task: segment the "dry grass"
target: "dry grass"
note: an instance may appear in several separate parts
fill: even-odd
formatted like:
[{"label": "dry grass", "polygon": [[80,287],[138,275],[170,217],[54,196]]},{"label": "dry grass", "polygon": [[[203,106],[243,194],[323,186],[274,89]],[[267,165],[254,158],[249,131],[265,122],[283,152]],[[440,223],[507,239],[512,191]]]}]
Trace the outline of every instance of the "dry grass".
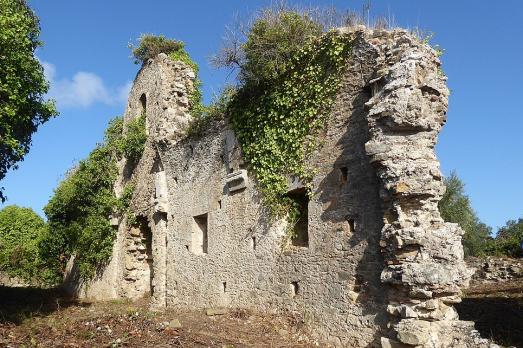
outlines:
[{"label": "dry grass", "polygon": [[[169,310],[161,312],[151,311],[146,300],[136,303],[125,301],[111,301],[99,303],[81,303],[60,298],[57,293],[43,292],[36,289],[19,292],[0,288],[0,312],[5,314],[0,321],[0,347],[36,346],[41,347],[217,347],[313,347],[306,341],[303,329],[292,326],[293,320],[268,314],[260,314],[242,309],[232,310],[223,315],[207,316],[204,311]],[[181,322],[181,327],[172,323]]]}]

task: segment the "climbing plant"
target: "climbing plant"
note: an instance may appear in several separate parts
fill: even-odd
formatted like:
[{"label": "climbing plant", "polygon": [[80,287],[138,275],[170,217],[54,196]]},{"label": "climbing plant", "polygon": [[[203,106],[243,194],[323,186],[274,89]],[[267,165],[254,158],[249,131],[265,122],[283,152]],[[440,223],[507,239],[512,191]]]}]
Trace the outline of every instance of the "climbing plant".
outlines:
[{"label": "climbing plant", "polygon": [[317,136],[327,119],[336,94],[340,86],[342,72],[351,49],[351,38],[335,31],[331,31],[318,37],[311,38],[306,44],[296,49],[290,57],[282,72],[274,71],[264,80],[252,84],[247,80],[232,100],[229,106],[232,124],[242,148],[244,157],[249,164],[255,175],[267,206],[273,218],[288,217],[292,224],[299,220],[299,214],[296,203],[286,196],[289,176],[295,176],[301,179],[311,194],[311,180],[315,171],[307,165],[307,160],[318,144]]},{"label": "climbing plant", "polygon": [[[121,157],[125,157],[126,159],[135,163],[140,159],[144,150],[146,138],[147,137],[145,128],[146,126],[146,118],[144,114],[129,121],[126,127],[126,132],[123,133],[123,128],[117,138],[116,138],[114,143],[116,154]],[[122,128],[118,124],[118,129]],[[124,136],[120,136],[124,133]]]},{"label": "climbing plant", "polygon": [[86,278],[93,276],[97,268],[109,260],[112,253],[112,247],[116,232],[110,223],[110,216],[118,212],[123,213],[129,205],[133,190],[133,186],[125,186],[123,197],[117,198],[114,192],[113,187],[118,173],[116,164],[119,158],[125,157],[129,160],[137,161],[143,150],[146,138],[144,117],[142,116],[129,122],[124,133],[123,121],[120,117],[111,121],[105,135],[104,142],[96,147],[90,154],[87,159],[81,161],[66,177],[59,185],[44,210],[48,218],[48,230],[39,247],[41,258],[46,261],[48,269],[55,270],[55,280],[63,273],[66,261],[74,254],[81,275]]}]

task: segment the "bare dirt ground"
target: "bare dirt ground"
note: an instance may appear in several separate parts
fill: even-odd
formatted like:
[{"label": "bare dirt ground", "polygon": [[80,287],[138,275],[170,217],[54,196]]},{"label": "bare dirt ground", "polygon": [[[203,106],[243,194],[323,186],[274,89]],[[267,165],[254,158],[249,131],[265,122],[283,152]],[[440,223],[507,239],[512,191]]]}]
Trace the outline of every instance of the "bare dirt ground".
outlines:
[{"label": "bare dirt ground", "polygon": [[64,298],[54,290],[18,289],[4,288],[0,287],[0,347],[214,347],[227,348],[250,347],[315,347],[306,340],[301,319],[293,316],[286,317],[257,314],[242,310],[234,310],[221,314],[204,311],[182,311],[170,310],[162,312],[151,311],[145,300],[134,303],[119,301],[92,303],[71,301]]},{"label": "bare dirt ground", "polygon": [[475,327],[481,333],[482,337],[489,338],[500,344],[507,346],[519,347],[523,348],[523,280],[512,280],[501,283],[489,283],[471,284],[470,288],[465,291],[463,298],[462,303],[455,305],[461,319],[466,320],[475,321]]}]

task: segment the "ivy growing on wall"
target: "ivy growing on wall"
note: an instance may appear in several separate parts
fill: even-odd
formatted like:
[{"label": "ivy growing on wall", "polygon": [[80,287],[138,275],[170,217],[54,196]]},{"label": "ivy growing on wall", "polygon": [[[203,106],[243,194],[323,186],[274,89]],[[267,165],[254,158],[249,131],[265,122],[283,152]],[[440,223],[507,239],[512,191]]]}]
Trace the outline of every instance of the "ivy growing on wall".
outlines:
[{"label": "ivy growing on wall", "polygon": [[55,270],[55,281],[59,280],[68,259],[74,254],[81,276],[85,278],[92,277],[95,273],[97,268],[105,264],[109,259],[112,253],[112,247],[116,232],[110,223],[110,216],[117,212],[124,212],[130,203],[133,187],[129,186],[124,189],[124,193],[120,199],[116,197],[113,188],[118,173],[116,163],[122,156],[132,161],[138,161],[143,151],[146,138],[145,131],[145,116],[140,116],[129,122],[124,133],[123,121],[120,117],[111,121],[105,135],[104,141],[91,152],[87,159],[81,161],[66,177],[59,185],[44,210],[48,218],[48,230],[41,242],[39,248],[42,259],[46,262],[47,268]]},{"label": "ivy growing on wall", "polygon": [[297,49],[284,71],[269,80],[257,82],[255,86],[246,83],[232,100],[229,109],[232,124],[242,148],[244,157],[249,164],[255,175],[264,198],[265,203],[274,218],[288,217],[291,223],[295,223],[299,218],[299,212],[294,202],[286,196],[289,176],[296,176],[302,181],[311,193],[311,180],[315,171],[307,165],[307,159],[318,144],[318,134],[325,124],[340,84],[345,61],[351,50],[351,38],[334,31],[330,32],[312,39],[305,45]]}]

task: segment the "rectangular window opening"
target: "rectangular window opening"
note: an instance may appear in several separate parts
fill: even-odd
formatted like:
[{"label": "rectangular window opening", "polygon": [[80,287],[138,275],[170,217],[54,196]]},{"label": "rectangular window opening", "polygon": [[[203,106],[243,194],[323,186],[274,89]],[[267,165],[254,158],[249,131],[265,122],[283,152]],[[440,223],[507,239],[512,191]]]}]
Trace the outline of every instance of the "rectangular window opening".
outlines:
[{"label": "rectangular window opening", "polygon": [[226,282],[222,282],[223,290],[224,294],[227,290],[227,283]]},{"label": "rectangular window opening", "polygon": [[256,236],[252,236],[252,241],[251,243],[253,250],[256,250],[256,245],[257,247],[256,242]]},{"label": "rectangular window opening", "polygon": [[292,227],[293,233],[291,240],[292,245],[302,247],[309,247],[308,222],[308,211],[309,197],[307,193],[305,188],[299,188],[288,192],[287,196],[293,200],[296,204],[295,205],[298,209],[298,216],[297,221],[293,222],[294,226]]},{"label": "rectangular window opening", "polygon": [[200,215],[193,217],[192,238],[192,245],[191,245],[193,253],[199,255],[203,254],[207,254],[208,250],[208,214],[207,213]]}]

